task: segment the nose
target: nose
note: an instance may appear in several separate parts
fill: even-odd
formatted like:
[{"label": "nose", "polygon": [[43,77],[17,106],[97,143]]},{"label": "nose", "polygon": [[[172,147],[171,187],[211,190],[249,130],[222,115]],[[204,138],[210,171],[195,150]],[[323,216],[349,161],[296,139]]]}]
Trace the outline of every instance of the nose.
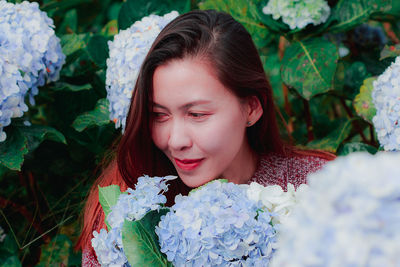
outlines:
[{"label": "nose", "polygon": [[171,150],[180,151],[184,150],[191,147],[192,145],[192,139],[186,126],[184,120],[175,120],[171,123],[170,128],[169,137],[168,141],[168,145]]}]

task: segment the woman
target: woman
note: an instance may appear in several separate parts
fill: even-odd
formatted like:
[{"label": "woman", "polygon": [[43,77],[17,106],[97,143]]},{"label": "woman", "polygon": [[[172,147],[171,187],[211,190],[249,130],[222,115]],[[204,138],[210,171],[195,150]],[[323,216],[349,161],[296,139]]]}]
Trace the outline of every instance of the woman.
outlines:
[{"label": "woman", "polygon": [[177,18],[167,25],[157,37],[144,61],[134,89],[126,125],[126,129],[117,149],[117,159],[111,163],[92,189],[85,210],[84,227],[78,244],[83,250],[83,266],[97,264],[90,242],[93,230],[104,228],[104,215],[98,202],[97,185],[104,186],[117,183],[123,189],[134,186],[138,177],[144,174],[152,176],[178,175],[180,179],[173,180],[167,193],[168,203],[172,203],[174,196],[180,193],[185,194],[191,189],[217,178],[224,178],[235,183],[248,183],[255,181],[265,185],[277,184],[285,188],[289,182],[296,186],[306,182],[306,175],[310,172],[315,171],[334,156],[330,154],[316,151],[300,151],[283,143],[280,137],[274,111],[274,106],[271,88],[265,75],[259,55],[251,37],[244,27],[227,14],[214,11],[192,11]]}]

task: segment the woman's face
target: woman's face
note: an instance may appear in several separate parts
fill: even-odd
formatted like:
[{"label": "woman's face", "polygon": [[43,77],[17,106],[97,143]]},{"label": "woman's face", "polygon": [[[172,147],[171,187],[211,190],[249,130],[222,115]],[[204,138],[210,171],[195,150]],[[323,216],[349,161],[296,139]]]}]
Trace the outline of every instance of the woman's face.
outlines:
[{"label": "woman's face", "polygon": [[[165,153],[175,167],[180,177],[188,187],[197,187],[216,178],[224,178],[234,182],[240,183],[240,176],[251,176],[254,171],[252,152],[248,144],[246,136],[246,129],[251,111],[247,101],[242,101],[220,83],[216,77],[215,73],[209,65],[196,59],[185,59],[181,60],[175,60],[156,68],[153,79],[153,99],[154,103],[152,127],[152,138],[156,146]],[[243,173],[249,168],[253,168],[250,174]]]}]

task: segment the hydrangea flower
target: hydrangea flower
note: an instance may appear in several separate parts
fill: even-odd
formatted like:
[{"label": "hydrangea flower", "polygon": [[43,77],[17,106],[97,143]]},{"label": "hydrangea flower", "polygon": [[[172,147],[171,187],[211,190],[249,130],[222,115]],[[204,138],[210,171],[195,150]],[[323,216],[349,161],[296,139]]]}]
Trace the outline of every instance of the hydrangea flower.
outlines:
[{"label": "hydrangea flower", "polygon": [[373,83],[372,99],[376,110],[376,114],[372,120],[381,146],[386,150],[392,151],[400,149],[400,74],[400,57],[397,57],[395,61],[383,72]]},{"label": "hydrangea flower", "polygon": [[299,201],[290,217],[282,226],[278,242],[279,249],[272,261],[272,266],[286,267],[291,266],[307,266],[320,267],[341,266],[345,267],[372,266],[400,266],[400,170],[399,166],[400,154],[383,152],[373,155],[366,153],[354,153],[346,157],[339,157],[335,161],[327,163],[320,171],[309,176],[309,187],[307,193],[299,195]]},{"label": "hydrangea flower", "polygon": [[175,266],[267,266],[270,259],[275,251],[276,231],[275,227],[271,225],[271,213],[262,210],[262,204],[247,197],[248,185],[236,185],[232,183],[226,183],[216,180],[205,185],[186,196],[178,195],[175,199],[175,205],[171,207],[170,212],[163,216],[155,231],[159,238],[161,250]]},{"label": "hydrangea flower", "polygon": [[169,189],[168,188],[167,181],[177,178],[176,176],[154,177],[143,176],[138,178],[135,190],[128,188],[125,194],[120,195],[116,205],[112,207],[111,211],[107,217],[107,221],[112,229],[108,233],[105,229],[101,229],[100,232],[94,231],[93,233],[92,246],[96,252],[97,258],[101,266],[129,266],[129,264],[123,250],[121,229],[125,220],[133,221],[142,219],[146,213],[152,210],[158,210],[161,206],[161,204],[166,204],[166,197],[162,194]]},{"label": "hydrangea flower", "polygon": [[132,26],[125,30],[120,31],[117,35],[114,36],[114,40],[108,42],[109,50],[109,57],[106,62],[107,66],[106,77],[106,82],[107,98],[110,103],[110,119],[116,123],[116,128],[122,127],[124,132],[126,117],[128,112],[131,96],[142,64],[152,44],[159,33],[169,22],[179,15],[175,10],[163,16],[150,15],[139,21],[135,22]]},{"label": "hydrangea flower", "polygon": [[61,46],[59,40],[55,35],[53,21],[47,16],[45,12],[40,11],[39,6],[36,2],[30,3],[26,1],[19,4],[13,4],[0,0],[0,141],[4,141],[6,138],[3,128],[11,123],[11,118],[20,117],[29,109],[25,103],[25,97],[28,96],[31,104],[34,104],[34,97],[38,92],[38,87],[43,85],[47,82],[58,80],[60,70],[65,61],[65,56],[62,52]]},{"label": "hydrangea flower", "polygon": [[284,0],[286,1],[278,0],[269,0],[268,4],[262,9],[263,13],[268,15],[272,15],[273,19],[277,20],[281,18],[283,22],[287,24],[292,30],[297,29],[295,28],[301,29],[305,27],[310,24],[318,25],[325,22],[328,18],[330,14],[330,8],[325,0]]}]

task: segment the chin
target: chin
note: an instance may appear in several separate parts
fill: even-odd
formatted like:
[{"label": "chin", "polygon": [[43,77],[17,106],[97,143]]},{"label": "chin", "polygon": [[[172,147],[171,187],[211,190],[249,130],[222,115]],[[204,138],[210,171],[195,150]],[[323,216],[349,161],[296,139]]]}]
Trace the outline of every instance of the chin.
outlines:
[{"label": "chin", "polygon": [[196,177],[185,175],[179,175],[180,179],[182,180],[185,185],[191,188],[196,188],[205,184],[213,180],[214,179],[205,179],[202,177]]}]

